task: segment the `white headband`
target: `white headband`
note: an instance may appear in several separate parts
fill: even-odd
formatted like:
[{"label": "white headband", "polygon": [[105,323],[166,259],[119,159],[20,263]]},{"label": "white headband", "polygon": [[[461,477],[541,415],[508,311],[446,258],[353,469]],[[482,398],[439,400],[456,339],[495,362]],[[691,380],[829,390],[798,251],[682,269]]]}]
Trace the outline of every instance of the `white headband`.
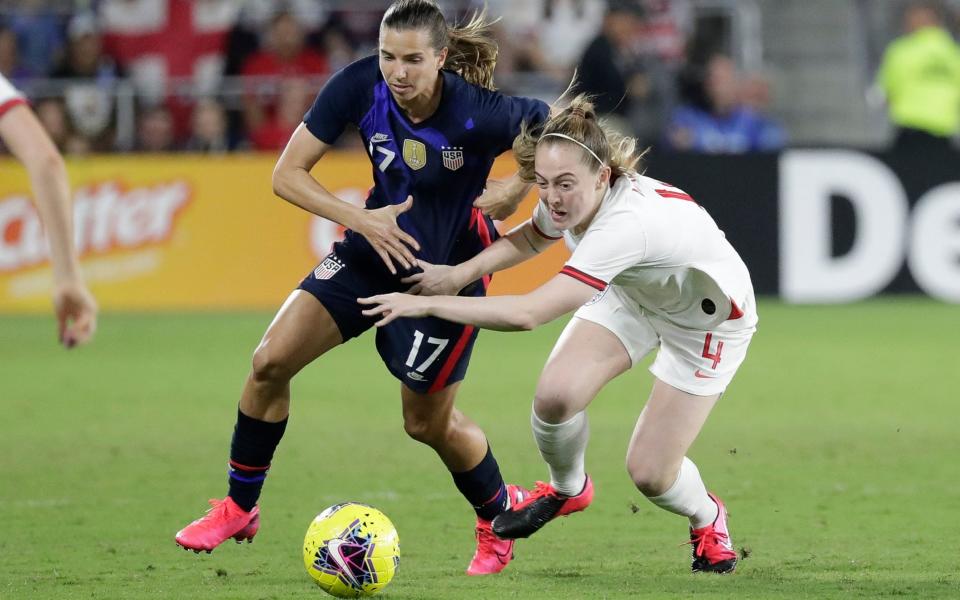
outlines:
[{"label": "white headband", "polygon": [[541,139],[551,136],[558,137],[565,139],[574,143],[580,146],[584,149],[599,162],[602,167],[606,164],[601,160],[598,155],[587,146],[583,143],[567,135],[559,133],[548,133],[541,136]]}]

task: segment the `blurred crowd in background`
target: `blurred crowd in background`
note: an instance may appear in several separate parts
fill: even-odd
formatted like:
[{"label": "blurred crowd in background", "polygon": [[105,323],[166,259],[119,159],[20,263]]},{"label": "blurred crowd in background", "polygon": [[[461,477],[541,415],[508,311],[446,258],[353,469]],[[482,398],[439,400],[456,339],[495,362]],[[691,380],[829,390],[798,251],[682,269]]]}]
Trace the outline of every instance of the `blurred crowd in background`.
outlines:
[{"label": "blurred crowd in background", "polygon": [[[68,155],[121,151],[168,152],[277,151],[283,147],[327,77],[352,61],[376,52],[379,21],[388,2],[365,0],[0,0],[0,72],[25,93],[61,151]],[[577,71],[580,90],[596,95],[599,109],[623,131],[639,137],[643,143],[665,151],[731,153],[776,150],[791,141],[792,133],[770,106],[777,91],[769,67],[756,48],[763,31],[754,23],[770,0],[440,0],[449,22],[462,21],[485,5],[490,18],[502,17],[493,28],[501,49],[495,79],[500,90],[554,101]],[[340,142],[346,146],[357,143],[356,136],[345,135]]]}]

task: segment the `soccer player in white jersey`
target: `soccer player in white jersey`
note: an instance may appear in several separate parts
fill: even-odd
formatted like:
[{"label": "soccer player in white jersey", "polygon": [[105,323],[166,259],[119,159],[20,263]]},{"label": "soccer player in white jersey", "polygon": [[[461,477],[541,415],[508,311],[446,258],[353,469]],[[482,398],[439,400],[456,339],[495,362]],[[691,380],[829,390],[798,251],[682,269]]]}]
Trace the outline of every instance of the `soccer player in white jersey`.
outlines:
[{"label": "soccer player in white jersey", "polygon": [[0,74],[0,138],[28,172],[36,205],[48,239],[54,278],[53,302],[58,324],[60,342],[68,348],[87,342],[93,335],[96,328],[97,306],[80,273],[78,256],[73,241],[72,210],[69,182],[64,162],[59,152],[22,95],[4,76]]},{"label": "soccer player in white jersey", "polygon": [[[493,531],[502,538],[527,537],[554,518],[585,509],[593,499],[593,485],[583,466],[589,431],[585,409],[605,384],[634,365],[655,348],[660,347],[650,370],[656,378],[648,402],[640,414],[627,451],[627,469],[640,492],[658,507],[689,518],[694,571],[732,573],[738,559],[728,532],[725,507],[717,496],[708,492],[694,463],[685,454],[741,363],[758,322],[748,269],[707,212],[682,190],[636,173],[636,141],[605,130],[587,99],[579,97],[540,128],[522,132],[513,146],[523,180],[536,182],[541,197],[532,218],[470,260],[454,267],[423,265],[424,273],[408,278],[414,294],[388,294],[359,300],[371,307],[364,313],[380,317],[379,327],[401,317],[433,316],[495,330],[529,330],[576,309],[575,314],[556,343],[538,382],[531,419],[535,440],[550,471],[550,483],[539,482],[530,498],[494,519]],[[477,298],[448,296],[483,274],[498,271],[528,259],[562,236],[573,253],[559,274],[526,295]]]}]

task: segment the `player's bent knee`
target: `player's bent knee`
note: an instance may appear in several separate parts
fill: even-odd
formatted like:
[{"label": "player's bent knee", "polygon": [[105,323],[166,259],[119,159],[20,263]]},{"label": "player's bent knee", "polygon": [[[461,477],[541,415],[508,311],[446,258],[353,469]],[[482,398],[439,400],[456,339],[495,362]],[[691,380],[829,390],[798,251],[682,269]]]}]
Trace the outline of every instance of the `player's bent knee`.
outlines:
[{"label": "player's bent knee", "polygon": [[423,443],[432,447],[442,442],[446,433],[445,428],[436,427],[438,425],[429,419],[424,419],[405,415],[404,422],[404,430],[409,437],[419,442]]},{"label": "player's bent knee", "polygon": [[676,479],[678,473],[672,472],[661,465],[656,464],[650,461],[627,459],[626,466],[627,472],[640,492],[649,497],[661,495],[668,490]]},{"label": "player's bent knee", "polygon": [[404,419],[404,431],[409,437],[417,441],[423,442],[429,429],[424,422],[412,419]]},{"label": "player's bent knee", "polygon": [[568,388],[565,389],[559,386],[546,386],[540,385],[536,390],[533,409],[538,418],[547,423],[561,423],[574,416],[572,407],[574,403],[573,395]]},{"label": "player's bent knee", "polygon": [[260,345],[254,353],[252,361],[252,376],[254,380],[261,382],[282,382],[289,381],[294,374],[291,368],[287,365],[287,361],[265,346]]}]

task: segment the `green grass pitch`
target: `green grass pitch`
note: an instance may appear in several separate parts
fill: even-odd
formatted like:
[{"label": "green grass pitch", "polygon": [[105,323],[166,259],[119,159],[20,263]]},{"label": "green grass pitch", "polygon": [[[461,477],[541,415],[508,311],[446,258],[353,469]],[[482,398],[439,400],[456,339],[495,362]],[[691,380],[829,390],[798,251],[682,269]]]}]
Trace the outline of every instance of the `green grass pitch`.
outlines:
[{"label": "green grass pitch", "polygon": [[[400,533],[402,556],[399,573],[383,598],[795,598],[960,597],[960,548],[956,539],[960,491],[958,408],[960,308],[917,298],[888,298],[842,307],[800,307],[761,301],[761,325],[745,363],[690,453],[710,486],[728,502],[734,543],[746,556],[734,576],[690,575],[685,520],[657,509],[636,492],[622,467],[626,443],[652,382],[645,368],[635,369],[609,385],[589,408],[593,435],[586,459],[598,492],[588,511],[554,522],[533,538],[517,543],[515,561],[499,576],[471,579],[462,573],[473,551],[472,514],[434,453],[403,434],[397,384],[382,368],[369,335],[340,348],[306,369],[293,383],[293,415],[262,497],[263,527],[253,545],[226,544],[208,556],[185,552],[174,545],[173,534],[225,491],[227,455],[236,402],[255,345],[272,315],[104,315],[95,344],[69,353],[56,347],[51,317],[0,317],[0,598],[325,598],[303,571],[300,544],[309,521],[325,506],[349,499],[374,504],[392,518]],[[484,427],[507,479],[529,485],[546,474],[529,432],[528,417],[536,378],[562,322],[532,333],[482,334],[457,405]]]}]

